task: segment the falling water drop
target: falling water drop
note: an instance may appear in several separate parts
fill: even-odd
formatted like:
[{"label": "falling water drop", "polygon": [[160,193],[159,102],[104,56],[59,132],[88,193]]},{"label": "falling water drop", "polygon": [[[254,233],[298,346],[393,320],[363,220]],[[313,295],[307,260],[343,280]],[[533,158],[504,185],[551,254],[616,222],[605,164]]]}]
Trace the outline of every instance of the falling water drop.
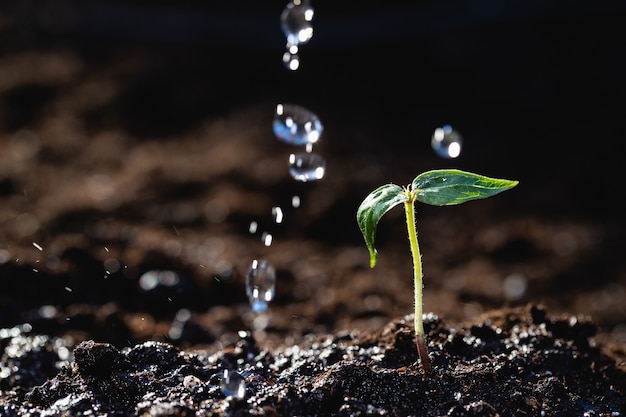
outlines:
[{"label": "falling water drop", "polygon": [[300,207],[300,202],[301,204],[300,197],[296,195],[292,197],[292,203],[291,203],[293,208],[297,208]]},{"label": "falling water drop", "polygon": [[299,56],[297,52],[298,50],[297,46],[288,47],[284,53],[282,59],[285,66],[288,70],[294,71],[298,69],[300,65],[300,61]]},{"label": "falling water drop", "polygon": [[301,106],[292,104],[277,104],[273,122],[273,130],[276,137],[282,141],[292,145],[304,145],[318,142],[323,131],[323,125],[317,116],[309,110]]},{"label": "falling water drop", "polygon": [[269,302],[273,299],[275,292],[276,273],[274,268],[268,261],[254,259],[250,268],[246,276],[246,290],[249,301],[253,311],[257,313],[262,312],[266,310]]},{"label": "falling water drop", "polygon": [[281,208],[277,206],[273,207],[272,208],[272,216],[275,222],[278,224],[282,223],[283,219],[283,212]]},{"label": "falling water drop", "polygon": [[431,144],[436,154],[443,158],[450,159],[456,158],[460,155],[463,139],[461,135],[449,125],[445,125],[442,127],[435,129],[431,140]]},{"label": "falling water drop", "polygon": [[249,233],[253,234],[256,233],[258,227],[258,223],[256,221],[252,221],[249,226]]},{"label": "falling water drop", "polygon": [[281,27],[287,39],[287,45],[297,45],[306,43],[313,37],[313,28],[312,23],[314,12],[313,8],[308,0],[291,0],[285,7],[282,12],[280,17]]},{"label": "falling water drop", "polygon": [[267,232],[263,232],[261,239],[262,239],[264,246],[268,247],[271,246],[273,239],[273,235]]},{"label": "falling water drop", "polygon": [[245,396],[245,380],[242,375],[237,372],[237,371],[225,369],[223,375],[221,382],[221,388],[223,393],[227,398],[237,400],[242,400]]},{"label": "falling water drop", "polygon": [[289,155],[289,171],[292,177],[298,181],[305,182],[314,181],[324,178],[326,167],[326,161],[319,155],[315,153],[298,153]]}]

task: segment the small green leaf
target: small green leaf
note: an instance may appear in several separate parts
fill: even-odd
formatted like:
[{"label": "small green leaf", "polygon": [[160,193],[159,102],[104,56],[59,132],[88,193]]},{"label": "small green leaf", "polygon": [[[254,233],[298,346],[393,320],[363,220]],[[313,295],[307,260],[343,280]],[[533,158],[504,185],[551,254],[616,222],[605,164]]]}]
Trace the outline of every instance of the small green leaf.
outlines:
[{"label": "small green leaf", "polygon": [[435,170],[426,172],[419,175],[414,179],[411,185],[412,190],[416,193],[416,199],[423,203],[439,206],[460,204],[469,201],[490,197],[512,188],[518,184],[518,181],[492,178],[472,173],[454,169],[449,169],[445,170]]},{"label": "small green leaf", "polygon": [[405,202],[409,198],[402,187],[394,184],[388,184],[380,187],[369,194],[362,202],[357,211],[357,221],[364,238],[370,254],[370,267],[375,267],[377,258],[377,252],[374,244],[377,224],[384,214],[397,205]]}]

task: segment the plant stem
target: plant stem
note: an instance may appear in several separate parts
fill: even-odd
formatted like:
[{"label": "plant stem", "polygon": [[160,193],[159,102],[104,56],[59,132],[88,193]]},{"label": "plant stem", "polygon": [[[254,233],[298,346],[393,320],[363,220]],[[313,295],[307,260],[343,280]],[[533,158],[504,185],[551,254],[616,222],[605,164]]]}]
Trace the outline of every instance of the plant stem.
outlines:
[{"label": "plant stem", "polygon": [[414,211],[414,198],[410,195],[408,200],[404,202],[406,222],[413,263],[414,277],[414,306],[415,310],[414,321],[416,344],[420,361],[425,374],[427,374],[431,371],[431,367],[423,324],[423,309],[422,290],[423,286],[422,279],[422,267],[421,256],[416,231],[416,227]]}]

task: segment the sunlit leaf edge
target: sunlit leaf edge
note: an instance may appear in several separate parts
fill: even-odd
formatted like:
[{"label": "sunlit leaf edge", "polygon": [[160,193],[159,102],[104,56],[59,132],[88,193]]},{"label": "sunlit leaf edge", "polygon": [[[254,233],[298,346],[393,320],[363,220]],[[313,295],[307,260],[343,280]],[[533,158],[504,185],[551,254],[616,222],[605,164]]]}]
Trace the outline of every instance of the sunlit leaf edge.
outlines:
[{"label": "sunlit leaf edge", "polygon": [[416,194],[416,200],[427,204],[439,206],[460,204],[469,201],[487,198],[493,196],[516,186],[520,182],[512,180],[493,178],[482,175],[456,169],[444,169],[424,172],[416,177],[411,184],[411,188]]}]

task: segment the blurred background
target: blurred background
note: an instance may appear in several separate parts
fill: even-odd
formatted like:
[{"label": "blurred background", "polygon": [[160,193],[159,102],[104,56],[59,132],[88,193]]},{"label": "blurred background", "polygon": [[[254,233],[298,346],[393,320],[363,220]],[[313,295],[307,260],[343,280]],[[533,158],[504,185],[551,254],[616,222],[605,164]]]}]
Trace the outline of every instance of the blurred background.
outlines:
[{"label": "blurred background", "polygon": [[[281,60],[287,44],[279,19],[288,2],[112,1],[21,1],[0,2],[0,278],[4,289],[0,296],[0,327],[28,322],[36,331],[111,341],[119,345],[157,337],[182,344],[211,343],[242,327],[292,337],[312,332],[375,328],[412,311],[412,269],[402,211],[390,212],[378,227],[379,266],[372,271],[355,218],[356,208],[369,191],[389,181],[404,185],[429,168],[459,168],[491,176],[519,180],[519,187],[491,199],[455,207],[416,207],[425,276],[425,309],[457,322],[494,308],[539,301],[554,311],[591,315],[610,336],[626,341],[626,275],[623,208],[621,203],[626,74],[626,4],[622,1],[395,1],[361,4],[314,0],[313,37],[299,48],[300,68],[290,71]],[[296,103],[316,113],[325,129],[314,149],[327,162],[324,178],[302,184],[288,174],[287,158],[294,149],[273,136],[272,121],[277,103]],[[245,293],[245,276],[253,258],[267,257],[277,270],[276,296],[264,314],[251,313]],[[459,158],[440,158],[430,145],[434,130],[449,123],[464,137]],[[286,220],[279,225],[271,215],[272,207],[283,207]]]}]

